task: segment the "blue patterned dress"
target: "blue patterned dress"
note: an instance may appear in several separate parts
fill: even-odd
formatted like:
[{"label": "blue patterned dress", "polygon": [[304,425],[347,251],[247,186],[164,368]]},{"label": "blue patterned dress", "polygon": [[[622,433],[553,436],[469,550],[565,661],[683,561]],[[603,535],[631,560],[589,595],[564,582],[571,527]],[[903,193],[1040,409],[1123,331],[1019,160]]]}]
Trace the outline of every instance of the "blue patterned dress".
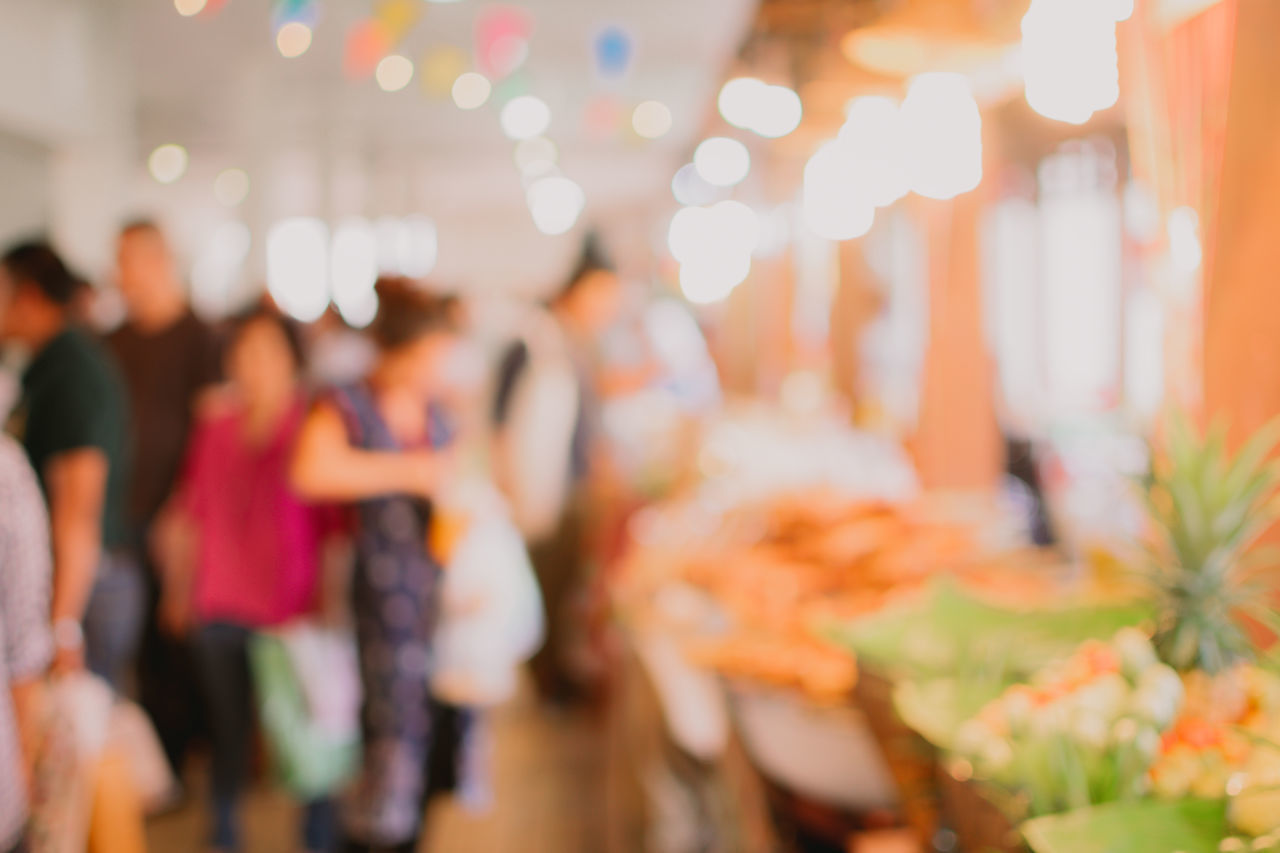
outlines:
[{"label": "blue patterned dress", "polygon": [[[427,551],[426,538],[431,510],[427,502],[409,495],[384,495],[357,503],[356,565],[352,583],[352,600],[364,698],[361,717],[364,753],[362,770],[345,804],[344,819],[348,835],[366,844],[397,845],[418,837],[428,795],[440,785],[429,778],[429,768],[441,760],[437,750],[443,709],[432,701],[429,689],[433,635],[437,620],[440,567]],[[382,419],[372,390],[364,383],[337,390],[332,398],[343,418],[352,446],[375,451],[396,451],[402,449]],[[434,408],[429,414],[428,437],[433,448],[447,444],[452,438],[442,412]]]}]

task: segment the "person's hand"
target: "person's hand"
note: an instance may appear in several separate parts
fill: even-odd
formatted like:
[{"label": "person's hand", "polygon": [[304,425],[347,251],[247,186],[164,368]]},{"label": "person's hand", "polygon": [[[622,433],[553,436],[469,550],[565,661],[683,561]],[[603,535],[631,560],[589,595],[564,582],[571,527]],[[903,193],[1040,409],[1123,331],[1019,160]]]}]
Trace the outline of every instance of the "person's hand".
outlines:
[{"label": "person's hand", "polygon": [[437,497],[444,486],[451,482],[455,475],[457,466],[456,453],[447,450],[411,451],[404,453],[405,492],[414,496],[430,499]]},{"label": "person's hand", "polygon": [[84,650],[82,645],[73,647],[57,647],[54,656],[50,669],[51,674],[59,676],[75,673],[84,670],[85,666]]},{"label": "person's hand", "polygon": [[84,635],[80,621],[74,618],[64,617],[55,619],[52,628],[54,644],[54,657],[49,671],[56,676],[82,671],[85,665],[84,652]]}]

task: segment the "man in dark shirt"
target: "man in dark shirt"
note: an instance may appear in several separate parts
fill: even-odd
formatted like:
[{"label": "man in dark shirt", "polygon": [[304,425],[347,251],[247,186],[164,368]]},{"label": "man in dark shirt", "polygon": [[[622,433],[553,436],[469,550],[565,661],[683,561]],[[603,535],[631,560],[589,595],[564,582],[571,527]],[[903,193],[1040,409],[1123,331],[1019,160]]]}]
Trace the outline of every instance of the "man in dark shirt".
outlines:
[{"label": "man in dark shirt", "polygon": [[188,307],[172,253],[163,233],[154,223],[139,220],[124,227],[117,243],[118,285],[127,309],[127,321],[106,340],[121,366],[128,388],[133,420],[136,452],[128,514],[132,532],[150,570],[145,573],[150,586],[146,625],[139,662],[139,698],[152,717],[171,763],[179,770],[190,740],[200,731],[200,705],[187,638],[168,635],[160,626],[157,617],[161,580],[147,556],[152,525],[170,495],[184,458],[196,400],[219,376],[219,355],[214,334]]},{"label": "man in dark shirt", "polygon": [[72,323],[77,282],[48,244],[33,242],[17,245],[0,257],[0,337],[23,345],[33,356],[22,380],[23,396],[13,422],[49,502],[54,562],[52,614],[56,647],[55,668],[66,672],[86,665],[119,689],[136,648],[141,621],[143,586],[125,521],[128,462],[128,424],[123,383],[108,353]]}]

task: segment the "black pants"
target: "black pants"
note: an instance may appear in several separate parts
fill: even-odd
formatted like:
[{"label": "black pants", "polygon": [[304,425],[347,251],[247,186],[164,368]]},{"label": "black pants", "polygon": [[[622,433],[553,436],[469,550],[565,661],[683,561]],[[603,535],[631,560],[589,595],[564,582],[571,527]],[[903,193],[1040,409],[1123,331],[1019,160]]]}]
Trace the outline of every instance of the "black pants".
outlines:
[{"label": "black pants", "polygon": [[177,638],[162,630],[158,621],[160,590],[157,572],[151,565],[144,573],[148,585],[146,613],[141,643],[138,651],[137,670],[139,701],[150,717],[166,755],[177,778],[181,779],[186,758],[191,748],[199,741],[207,739],[208,725],[190,637]]},{"label": "black pants", "polygon": [[[240,844],[239,807],[242,794],[249,777],[255,730],[254,695],[248,652],[252,631],[242,626],[225,623],[213,623],[200,628],[195,639],[196,655],[207,698],[213,739],[212,774],[212,845],[221,850],[238,850]],[[310,851],[330,851],[334,844],[336,817],[331,801],[324,799],[304,805],[301,832],[304,849]]]}]

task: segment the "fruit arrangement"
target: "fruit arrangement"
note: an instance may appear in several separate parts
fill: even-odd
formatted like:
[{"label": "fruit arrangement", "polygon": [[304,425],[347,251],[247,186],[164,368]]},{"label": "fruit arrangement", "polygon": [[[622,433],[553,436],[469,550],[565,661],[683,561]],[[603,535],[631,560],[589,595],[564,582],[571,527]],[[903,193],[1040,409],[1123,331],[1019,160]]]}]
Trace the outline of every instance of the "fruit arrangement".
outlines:
[{"label": "fruit arrangement", "polygon": [[1177,716],[1183,701],[1183,683],[1174,670],[1158,661],[1149,638],[1137,628],[1125,628],[1108,643],[1089,641],[1067,659],[1047,666],[1027,683],[1011,687],[957,729],[952,750],[968,762],[975,776],[996,783],[1022,797],[1030,814],[1043,814],[1144,795],[1148,785],[1148,769],[1158,752],[1161,736]]}]

